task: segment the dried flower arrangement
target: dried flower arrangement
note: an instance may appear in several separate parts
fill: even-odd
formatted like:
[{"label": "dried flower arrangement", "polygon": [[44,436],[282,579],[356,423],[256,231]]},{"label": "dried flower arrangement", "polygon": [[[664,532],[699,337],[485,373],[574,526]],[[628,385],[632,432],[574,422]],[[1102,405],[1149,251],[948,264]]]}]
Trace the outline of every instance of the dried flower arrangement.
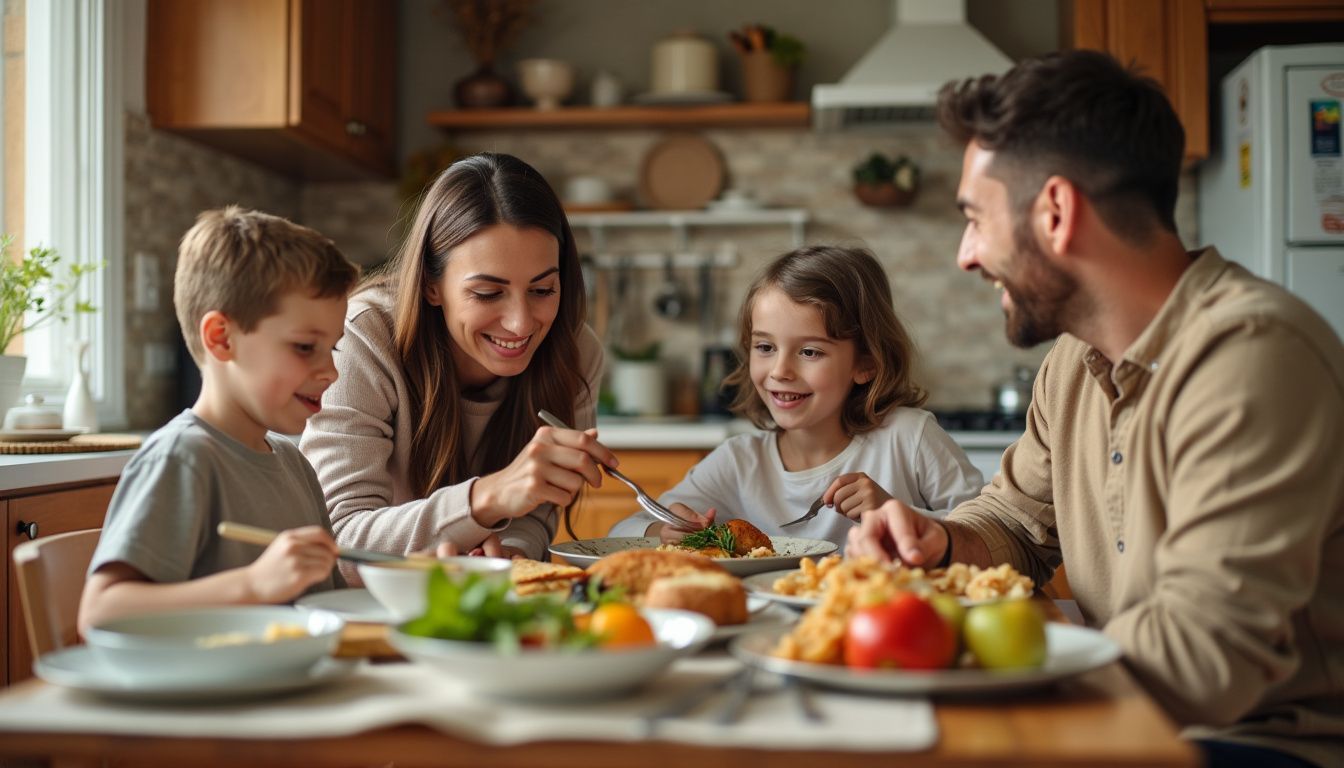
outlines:
[{"label": "dried flower arrangement", "polygon": [[525,24],[529,21],[535,0],[443,0],[469,51],[478,64],[485,66],[493,64],[499,54],[514,41]]}]

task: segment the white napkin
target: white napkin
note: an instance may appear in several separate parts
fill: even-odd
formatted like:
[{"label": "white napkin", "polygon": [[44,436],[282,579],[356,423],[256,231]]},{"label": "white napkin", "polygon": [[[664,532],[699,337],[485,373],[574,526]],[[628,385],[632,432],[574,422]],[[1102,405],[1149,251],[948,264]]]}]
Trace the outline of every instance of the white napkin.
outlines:
[{"label": "white napkin", "polygon": [[[683,692],[735,673],[741,666],[729,657],[686,658],[636,694],[602,701],[531,704],[485,698],[470,692],[449,678],[413,664],[364,665],[350,677],[311,691],[279,697],[214,705],[129,704],[50,685],[0,693],[0,731],[68,732],[228,738],[310,738],[340,736],[403,723],[419,723],[458,736],[498,746],[541,740],[640,741],[651,737],[645,717],[665,707]],[[652,738],[707,745],[778,749],[816,748],[871,751],[906,751],[927,749],[937,741],[937,729],[932,706],[925,698],[892,698],[812,690],[811,697],[825,722],[812,724],[803,718],[793,697],[771,674],[756,674],[756,691],[734,725],[715,724],[727,693],[718,693],[687,715],[660,721]]]}]

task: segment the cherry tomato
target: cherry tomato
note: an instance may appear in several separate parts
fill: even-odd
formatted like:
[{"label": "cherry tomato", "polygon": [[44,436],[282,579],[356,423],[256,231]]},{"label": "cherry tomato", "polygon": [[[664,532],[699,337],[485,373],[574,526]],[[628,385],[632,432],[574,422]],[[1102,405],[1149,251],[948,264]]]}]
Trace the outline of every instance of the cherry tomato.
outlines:
[{"label": "cherry tomato", "polygon": [[589,622],[589,630],[601,637],[601,646],[609,648],[621,648],[653,645],[656,641],[651,627],[635,607],[625,603],[609,603],[598,607],[592,613]]},{"label": "cherry tomato", "polygon": [[950,666],[955,659],[957,640],[955,631],[929,603],[913,593],[904,592],[897,595],[888,602],[858,610],[849,619],[844,643],[844,659],[847,666],[858,668],[940,669]]}]

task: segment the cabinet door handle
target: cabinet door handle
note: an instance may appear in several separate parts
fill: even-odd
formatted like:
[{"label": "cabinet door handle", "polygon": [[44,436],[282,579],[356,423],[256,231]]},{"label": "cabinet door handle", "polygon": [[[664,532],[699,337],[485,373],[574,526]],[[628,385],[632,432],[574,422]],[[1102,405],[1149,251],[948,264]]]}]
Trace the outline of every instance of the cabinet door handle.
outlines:
[{"label": "cabinet door handle", "polygon": [[16,533],[20,535],[26,535],[31,540],[36,539],[39,534],[38,522],[26,522],[19,520],[16,525]]},{"label": "cabinet door handle", "polygon": [[346,130],[348,134],[356,136],[361,136],[365,134],[367,129],[365,125],[361,122],[356,120],[347,121]]}]

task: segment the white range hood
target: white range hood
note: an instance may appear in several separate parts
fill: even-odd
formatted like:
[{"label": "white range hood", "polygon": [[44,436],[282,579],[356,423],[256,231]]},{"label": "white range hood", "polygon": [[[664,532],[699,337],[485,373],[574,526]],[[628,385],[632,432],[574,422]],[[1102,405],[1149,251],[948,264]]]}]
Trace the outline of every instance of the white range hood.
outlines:
[{"label": "white range hood", "polygon": [[965,21],[965,0],[893,0],[892,27],[837,84],[815,85],[812,91],[812,115],[816,130],[879,128],[895,122],[930,119],[938,91],[946,82],[989,73],[1002,74],[1014,63]]}]

